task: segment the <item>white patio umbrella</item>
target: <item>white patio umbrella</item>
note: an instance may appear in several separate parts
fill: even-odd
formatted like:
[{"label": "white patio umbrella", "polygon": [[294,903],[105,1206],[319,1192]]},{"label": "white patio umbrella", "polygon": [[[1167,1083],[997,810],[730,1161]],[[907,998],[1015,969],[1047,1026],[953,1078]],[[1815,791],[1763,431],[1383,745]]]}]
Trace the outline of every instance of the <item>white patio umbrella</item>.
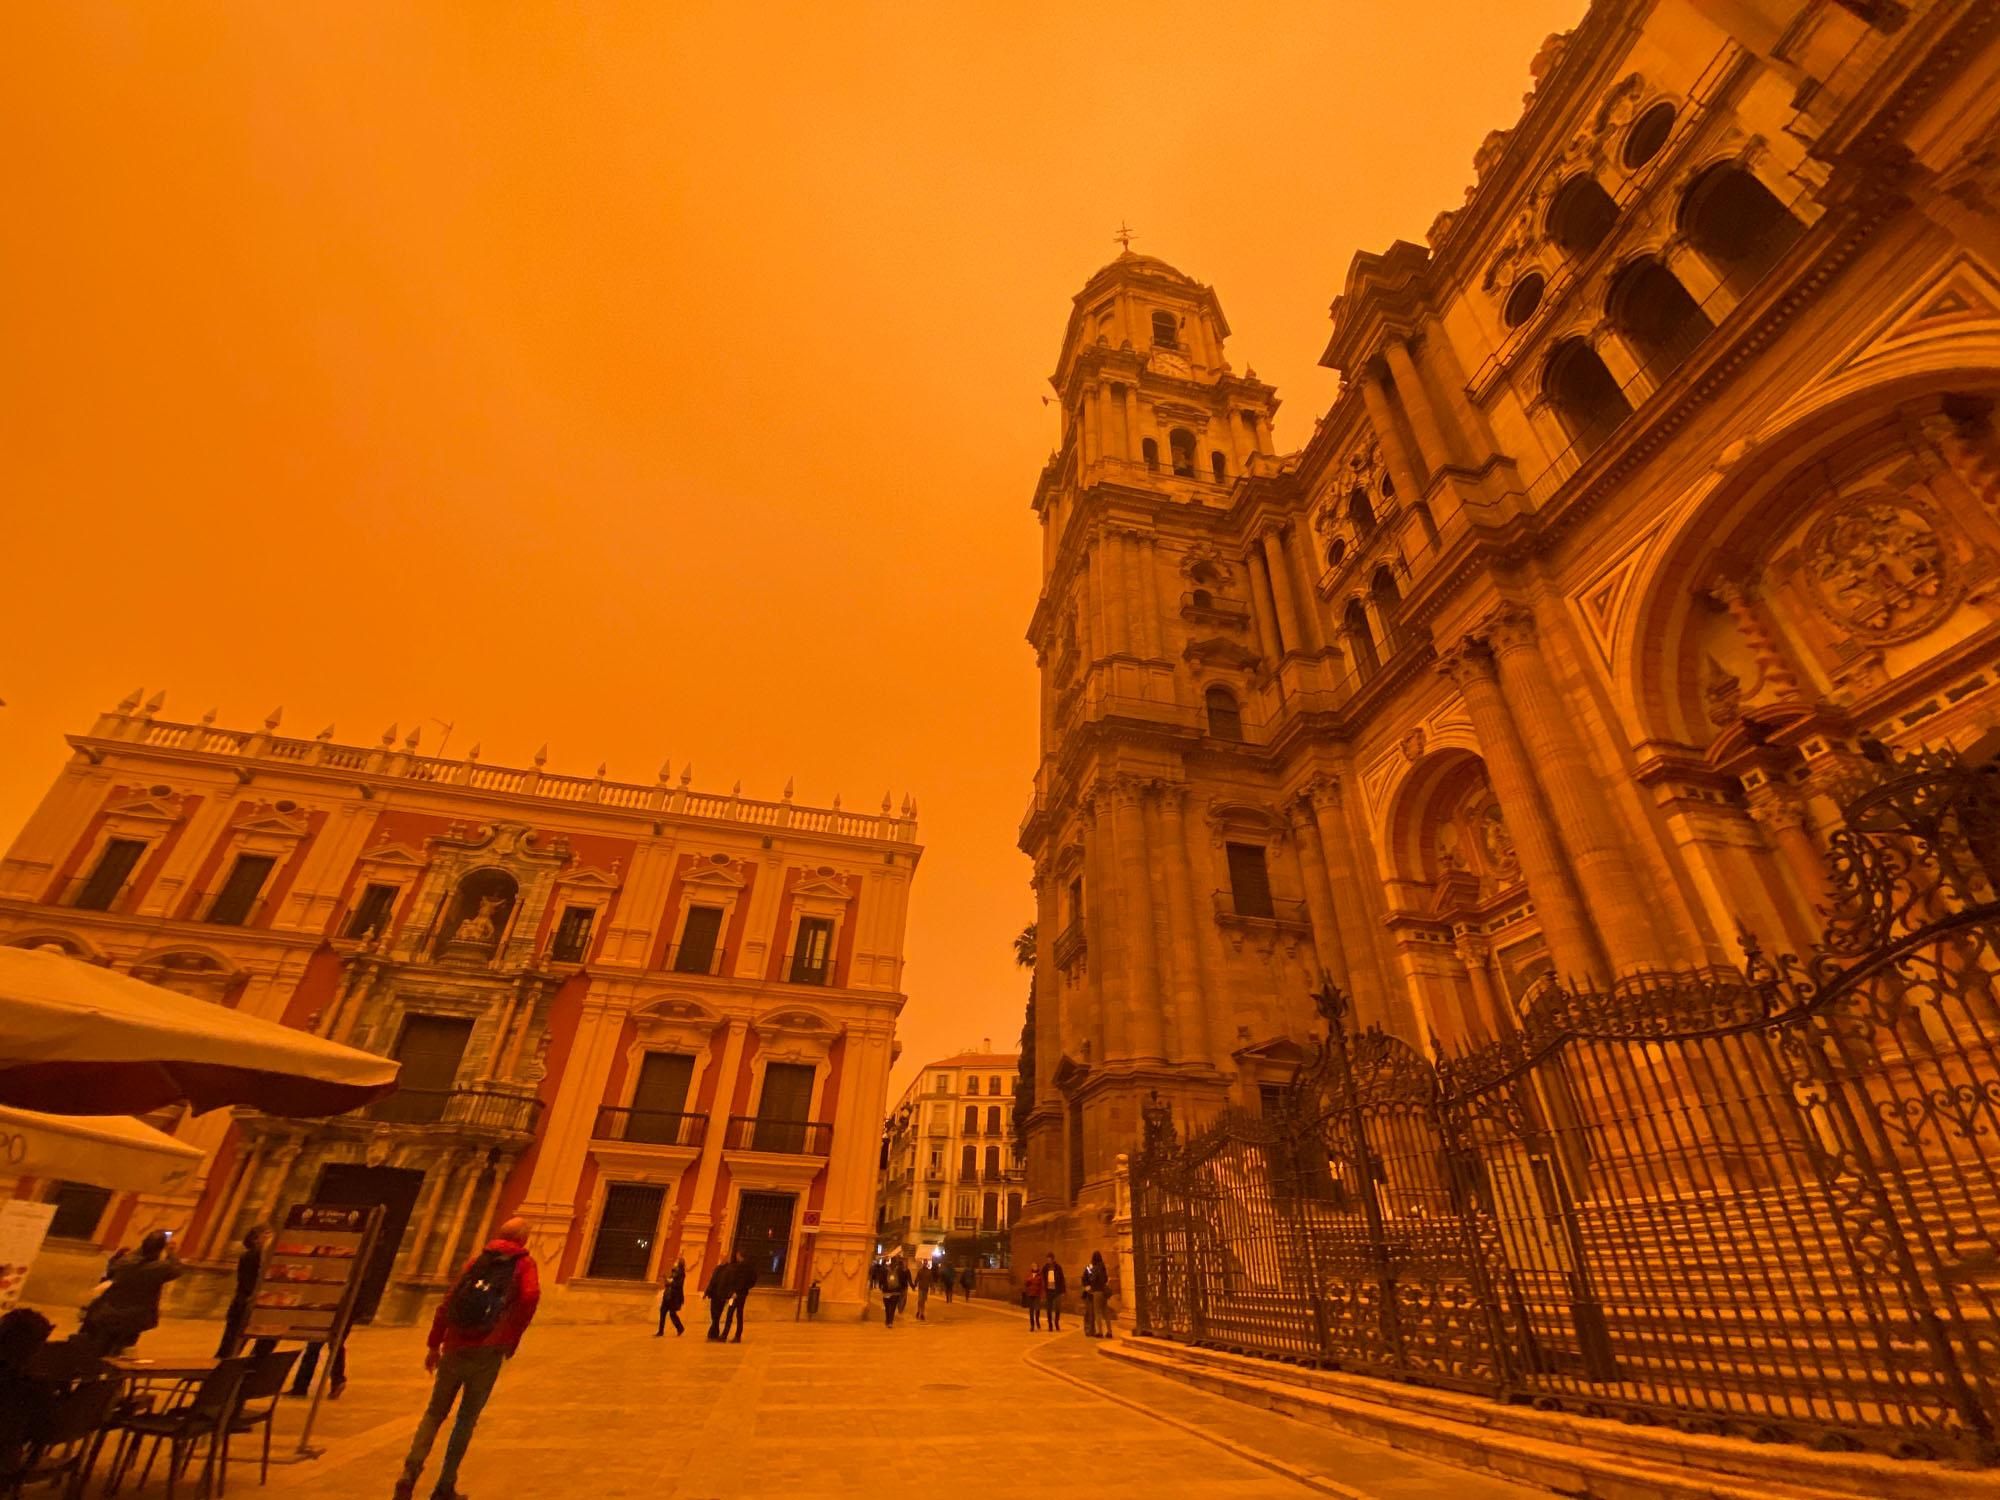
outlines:
[{"label": "white patio umbrella", "polygon": [[38,1178],[52,1178],[116,1190],[169,1194],[190,1184],[205,1153],[141,1121],[125,1116],[54,1115],[0,1106],[0,1167]]},{"label": "white patio umbrella", "polygon": [[64,1115],[135,1114],[184,1100],[198,1113],[228,1105],[245,1105],[280,1116],[322,1116],[348,1112],[395,1088],[398,1063],[46,950],[0,947],[0,1104]]}]

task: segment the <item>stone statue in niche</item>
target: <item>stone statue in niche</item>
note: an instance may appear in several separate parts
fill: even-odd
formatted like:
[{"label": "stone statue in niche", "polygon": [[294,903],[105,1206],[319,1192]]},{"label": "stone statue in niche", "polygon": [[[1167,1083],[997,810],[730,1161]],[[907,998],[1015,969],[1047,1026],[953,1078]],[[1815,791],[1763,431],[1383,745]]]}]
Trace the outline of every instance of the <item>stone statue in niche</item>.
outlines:
[{"label": "stone statue in niche", "polygon": [[1519,861],[1515,846],[1497,802],[1488,802],[1477,815],[1475,826],[1488,868],[1506,885],[1519,875]]},{"label": "stone statue in niche", "polygon": [[503,898],[493,895],[477,896],[477,907],[474,913],[460,921],[453,935],[453,942],[489,946],[497,936],[496,913],[501,906]]},{"label": "stone statue in niche", "polygon": [[1906,639],[1936,625],[1956,602],[1954,590],[1949,588],[1947,546],[1930,515],[1904,498],[1879,496],[1838,506],[1812,528],[1805,545],[1805,570],[1818,604],[1836,624],[1874,642]]}]

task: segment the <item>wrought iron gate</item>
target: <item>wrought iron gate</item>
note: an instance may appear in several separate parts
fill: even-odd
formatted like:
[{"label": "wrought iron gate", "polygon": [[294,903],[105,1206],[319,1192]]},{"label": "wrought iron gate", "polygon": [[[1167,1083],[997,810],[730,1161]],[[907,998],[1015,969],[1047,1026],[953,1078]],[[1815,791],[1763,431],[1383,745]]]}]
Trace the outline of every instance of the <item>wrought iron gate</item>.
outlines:
[{"label": "wrought iron gate", "polygon": [[1328,984],[1318,998],[1329,1032],[1281,1106],[1258,1117],[1229,1112],[1181,1142],[1157,1101],[1131,1174],[1139,1324],[1149,1334],[1702,1430],[1994,1459],[2000,1399],[2000,799],[1995,773],[1927,755],[1852,801],[1831,846],[1832,918],[1809,961],[1766,956],[1747,938],[1745,967],[1639,975],[1606,990],[1547,989],[1508,1039],[1431,1058],[1379,1030],[1350,1031],[1343,998]]}]

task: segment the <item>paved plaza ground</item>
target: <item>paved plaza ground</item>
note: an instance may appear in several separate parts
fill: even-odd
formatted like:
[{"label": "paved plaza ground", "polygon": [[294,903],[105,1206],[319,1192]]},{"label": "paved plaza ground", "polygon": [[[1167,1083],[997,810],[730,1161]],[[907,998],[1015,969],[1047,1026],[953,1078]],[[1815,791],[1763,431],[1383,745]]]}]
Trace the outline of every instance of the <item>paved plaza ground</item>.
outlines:
[{"label": "paved plaza ground", "polygon": [[[1353,1500],[1526,1500],[1541,1493],[1456,1470],[1201,1393],[1101,1357],[1070,1320],[1060,1336],[1032,1335],[1012,1309],[933,1303],[927,1322],[902,1319],[893,1331],[850,1314],[794,1323],[790,1301],[756,1300],[743,1345],[711,1345],[693,1323],[686,1338],[654,1339],[651,1327],[536,1325],[501,1378],[459,1481],[472,1500],[537,1497],[775,1497],[919,1494],[951,1499],[1202,1496],[1246,1500],[1331,1494]],[[420,1329],[357,1330],[344,1399],[321,1406],[316,1435],[327,1451],[317,1460],[274,1467],[267,1495],[306,1497],[387,1497],[428,1389]],[[212,1353],[216,1323],[168,1322],[144,1340],[138,1354]],[[256,1490],[250,1441],[240,1439],[230,1492],[241,1497]],[[279,1446],[294,1448],[304,1402],[285,1402]],[[164,1494],[157,1474],[140,1496]]]}]

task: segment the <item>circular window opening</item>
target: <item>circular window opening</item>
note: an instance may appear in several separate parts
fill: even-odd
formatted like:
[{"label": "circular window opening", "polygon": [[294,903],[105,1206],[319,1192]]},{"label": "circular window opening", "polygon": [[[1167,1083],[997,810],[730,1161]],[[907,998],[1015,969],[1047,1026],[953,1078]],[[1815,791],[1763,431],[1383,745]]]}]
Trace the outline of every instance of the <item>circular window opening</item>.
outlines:
[{"label": "circular window opening", "polygon": [[1385,474],[1380,482],[1380,492],[1385,499],[1393,499],[1396,492],[1392,477]]},{"label": "circular window opening", "polygon": [[160,784],[149,787],[149,795],[156,797],[172,796],[172,790],[168,785]]},{"label": "circular window opening", "polygon": [[710,856],[711,862],[716,865],[727,865],[730,861],[730,856],[723,853],[717,853]]},{"label": "circular window opening", "polygon": [[1652,160],[1664,146],[1678,115],[1673,104],[1661,102],[1653,105],[1641,114],[1628,131],[1622,153],[1623,164],[1628,168],[1637,168]]},{"label": "circular window opening", "polygon": [[1546,279],[1538,273],[1531,273],[1518,282],[1508,297],[1503,312],[1504,322],[1511,328],[1521,326],[1534,314],[1543,296]]},{"label": "circular window opening", "polygon": [[279,800],[274,804],[275,810],[281,813],[291,813],[297,809],[296,802],[289,800]]}]

